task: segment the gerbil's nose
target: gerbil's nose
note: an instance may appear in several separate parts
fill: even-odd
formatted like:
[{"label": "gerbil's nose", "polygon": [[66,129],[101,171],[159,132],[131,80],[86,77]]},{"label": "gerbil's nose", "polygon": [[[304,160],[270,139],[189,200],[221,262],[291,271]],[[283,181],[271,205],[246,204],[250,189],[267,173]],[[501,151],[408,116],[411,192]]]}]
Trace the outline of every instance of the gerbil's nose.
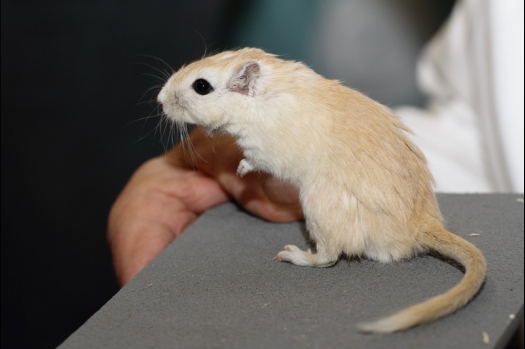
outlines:
[{"label": "gerbil's nose", "polygon": [[161,101],[165,100],[164,96],[165,94],[164,90],[165,89],[161,90],[157,96],[157,102],[160,107],[163,107],[163,102]]}]

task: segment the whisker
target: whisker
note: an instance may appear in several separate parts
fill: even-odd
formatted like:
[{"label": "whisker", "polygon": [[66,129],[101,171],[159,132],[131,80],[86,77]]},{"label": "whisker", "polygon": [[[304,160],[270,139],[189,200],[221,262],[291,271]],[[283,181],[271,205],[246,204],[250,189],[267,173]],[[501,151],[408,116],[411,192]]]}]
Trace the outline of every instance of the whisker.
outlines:
[{"label": "whisker", "polygon": [[157,104],[156,100],[152,98],[149,98],[151,99],[145,101],[137,102],[135,105],[153,104]]},{"label": "whisker", "polygon": [[175,123],[171,122],[170,124],[170,128],[168,138],[168,143],[172,149],[175,146],[176,142],[176,132],[174,132]]},{"label": "whisker", "polygon": [[205,58],[207,55],[208,47],[206,43],[206,41],[204,37],[196,28],[196,23],[194,23],[193,28],[195,32],[199,35],[203,42],[204,46],[204,54],[202,58]]},{"label": "whisker", "polygon": [[150,68],[161,74],[161,76],[163,76],[165,78],[164,81],[168,80],[171,75],[173,75],[164,70],[162,70],[150,64],[142,62],[137,63],[140,64]]},{"label": "whisker", "polygon": [[164,83],[165,83],[167,79],[150,73],[144,73],[141,75],[146,76],[148,76],[153,77],[163,82]]},{"label": "whisker", "polygon": [[159,115],[160,114],[155,115],[151,115],[151,114],[145,117],[139,118],[135,120],[133,120],[127,123],[124,127],[127,127],[132,124],[136,122],[142,121],[146,121],[152,118],[158,117]]},{"label": "whisker", "polygon": [[175,73],[175,69],[174,69],[164,60],[159,57],[151,55],[145,54],[140,55],[140,56],[152,58],[164,64],[170,70],[170,74],[168,75],[173,75],[171,74]]},{"label": "whisker", "polygon": [[[150,131],[144,135],[134,142],[135,143],[137,143],[141,141],[147,137],[153,132],[155,131],[157,127],[154,128]],[[144,125],[141,132],[142,133],[144,129]],[[159,115],[156,115],[152,117],[156,117]]]},{"label": "whisker", "polygon": [[[146,122],[153,118],[159,118],[155,127],[150,131],[139,139],[137,142],[142,140],[146,137],[153,133],[156,137],[160,137],[165,153],[168,154],[168,148],[173,148],[178,142],[180,145],[180,151],[182,151],[186,163],[190,164],[194,169],[198,169],[197,162],[198,158],[206,162],[206,161],[198,152],[190,137],[187,124],[178,120],[170,120],[163,111],[161,106],[157,104],[147,117],[141,118],[132,122],[140,121],[144,121],[144,127]],[[142,57],[147,57],[152,58],[157,62],[159,62],[164,66],[160,68],[147,63],[139,63],[153,70],[161,76],[153,73],[144,73],[143,76],[150,76],[162,82],[153,86],[146,90],[137,104],[156,104],[156,96],[154,95],[147,100],[144,100],[148,94],[160,90],[175,71],[167,62],[158,57],[143,54]],[[202,35],[198,33],[204,41],[205,49],[205,55],[207,54],[208,48]]]},{"label": "whisker", "polygon": [[147,94],[152,91],[156,90],[160,90],[162,86],[154,85],[156,86],[151,87],[147,90],[144,93],[139,100],[140,101],[136,103],[137,105],[143,103],[156,103],[156,98],[151,96],[149,100],[144,102],[142,101],[146,95]]}]

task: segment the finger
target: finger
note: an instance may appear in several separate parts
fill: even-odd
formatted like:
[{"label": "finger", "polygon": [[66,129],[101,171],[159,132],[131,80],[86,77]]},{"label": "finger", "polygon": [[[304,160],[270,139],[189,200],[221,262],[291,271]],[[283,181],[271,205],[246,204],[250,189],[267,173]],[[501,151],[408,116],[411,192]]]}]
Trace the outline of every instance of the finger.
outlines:
[{"label": "finger", "polygon": [[108,241],[112,250],[113,260],[115,271],[119,285],[123,286],[154,258],[205,210],[224,201],[228,200],[228,196],[217,181],[196,172],[166,166],[164,158],[160,157],[147,163],[134,175],[113,206],[108,221]]},{"label": "finger", "polygon": [[[197,169],[210,176],[216,178],[228,193],[250,213],[271,221],[280,222],[287,222],[302,219],[303,215],[299,201],[298,190],[289,183],[276,179],[265,173],[260,172],[250,173],[242,177],[237,176],[237,167],[243,156],[241,149],[236,144],[234,139],[225,135],[210,136],[202,128],[198,127],[192,131],[188,142],[193,145],[186,148],[195,150],[196,156],[182,156],[183,152],[182,146],[177,146],[169,153],[172,163],[191,169]],[[189,158],[193,161],[188,162]]]},{"label": "finger", "polygon": [[279,181],[266,174],[258,173],[251,173],[242,177],[230,172],[225,172],[218,175],[217,179],[225,189],[229,193],[249,212],[264,219],[275,222],[289,222],[298,220],[303,218],[301,207],[299,202],[297,189],[285,182]]},{"label": "finger", "polygon": [[[112,249],[113,262],[115,273],[119,286],[122,287],[126,284],[172,242],[174,237],[169,228],[159,223],[155,223],[145,226],[137,226],[127,231],[126,236],[122,234],[118,234],[111,245]],[[195,219],[192,217],[188,217],[188,225]]]},{"label": "finger", "polygon": [[115,271],[119,285],[123,286],[168,245],[177,236],[190,224],[196,219],[197,215],[186,208],[182,202],[169,196],[161,191],[153,190],[145,194],[124,192],[112,208],[108,223],[108,241],[112,251],[113,261]]},{"label": "finger", "polygon": [[263,180],[262,184],[262,188],[265,194],[270,201],[276,203],[278,206],[283,207],[291,208],[296,210],[300,210],[299,192],[297,188],[293,185],[288,182],[277,179],[273,176],[269,176]]},{"label": "finger", "polygon": [[177,198],[184,203],[187,209],[197,214],[199,214],[214,206],[224,202],[230,199],[228,194],[216,179],[207,176],[197,171],[189,171],[185,170],[177,176],[171,184],[164,187],[166,194]]}]

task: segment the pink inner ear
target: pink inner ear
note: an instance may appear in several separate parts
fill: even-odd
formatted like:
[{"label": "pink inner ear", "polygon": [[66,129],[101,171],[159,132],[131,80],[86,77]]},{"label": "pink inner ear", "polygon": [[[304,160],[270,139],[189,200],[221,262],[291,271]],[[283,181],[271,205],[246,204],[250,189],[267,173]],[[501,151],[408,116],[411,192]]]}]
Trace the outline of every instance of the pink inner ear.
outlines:
[{"label": "pink inner ear", "polygon": [[232,86],[228,86],[230,91],[240,93],[245,95],[249,95],[248,94],[249,91],[247,86],[242,87],[238,84],[236,84]]},{"label": "pink inner ear", "polygon": [[250,61],[245,63],[235,72],[230,80],[227,84],[227,86],[230,91],[240,93],[246,95],[253,95],[255,91],[255,83],[259,76],[260,70],[259,63],[252,61]]}]

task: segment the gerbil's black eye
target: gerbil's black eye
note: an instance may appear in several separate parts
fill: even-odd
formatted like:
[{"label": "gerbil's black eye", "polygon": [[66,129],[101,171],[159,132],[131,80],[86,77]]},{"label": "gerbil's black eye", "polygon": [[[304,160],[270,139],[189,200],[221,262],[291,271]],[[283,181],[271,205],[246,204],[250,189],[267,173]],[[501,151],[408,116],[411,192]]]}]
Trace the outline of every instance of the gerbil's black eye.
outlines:
[{"label": "gerbil's black eye", "polygon": [[198,79],[192,84],[194,91],[201,95],[206,95],[213,91],[213,87],[211,86],[209,82],[204,79]]}]

